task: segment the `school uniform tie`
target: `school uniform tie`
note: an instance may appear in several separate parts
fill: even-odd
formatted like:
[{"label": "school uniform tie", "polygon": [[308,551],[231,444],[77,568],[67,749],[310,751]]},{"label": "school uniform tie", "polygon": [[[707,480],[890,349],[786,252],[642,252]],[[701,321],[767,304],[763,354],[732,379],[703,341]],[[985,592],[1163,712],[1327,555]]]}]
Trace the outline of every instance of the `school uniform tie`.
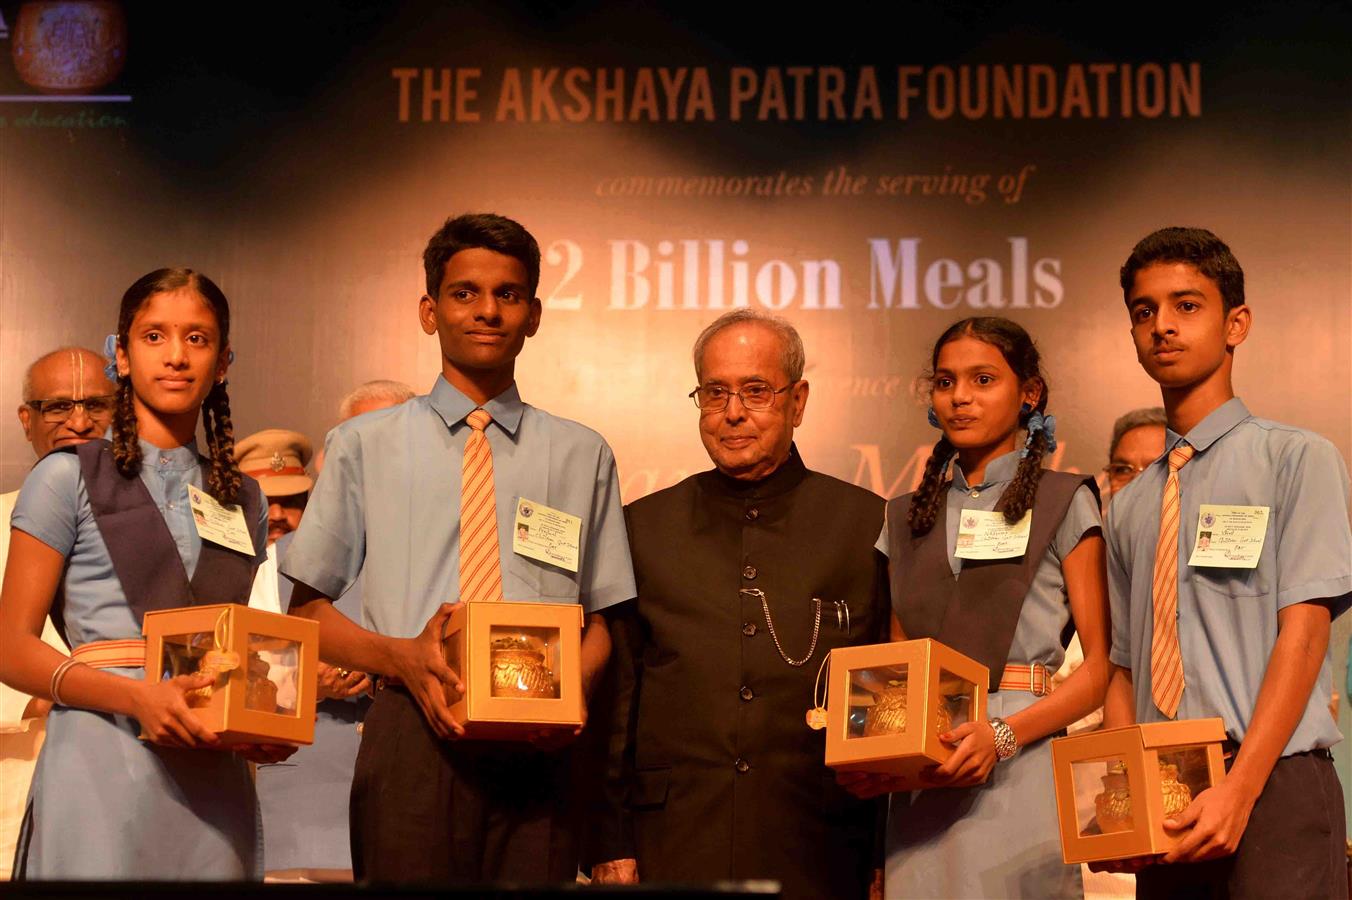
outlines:
[{"label": "school uniform tie", "polygon": [[470,413],[466,420],[471,429],[464,452],[462,468],[460,546],[460,599],[467,602],[501,600],[502,588],[494,486],[492,454],[485,433],[486,426],[493,420],[486,410],[479,408]]},{"label": "school uniform tie", "polygon": [[1160,529],[1155,555],[1152,587],[1153,605],[1153,635],[1151,653],[1151,675],[1152,698],[1162,713],[1171,719],[1176,716],[1184,686],[1184,676],[1177,627],[1178,545],[1178,529],[1180,514],[1179,470],[1194,456],[1195,449],[1186,443],[1180,443],[1170,453],[1168,459],[1168,475],[1162,498]]}]

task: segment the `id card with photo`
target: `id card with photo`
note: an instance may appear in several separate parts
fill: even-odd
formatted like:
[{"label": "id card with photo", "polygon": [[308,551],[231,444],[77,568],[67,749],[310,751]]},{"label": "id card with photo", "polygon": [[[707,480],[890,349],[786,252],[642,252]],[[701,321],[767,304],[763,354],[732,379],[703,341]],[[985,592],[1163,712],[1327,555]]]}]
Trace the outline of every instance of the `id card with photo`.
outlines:
[{"label": "id card with photo", "polygon": [[1202,504],[1199,511],[1196,535],[1188,565],[1195,567],[1238,568],[1257,568],[1265,540],[1270,508],[1265,506],[1239,506]]},{"label": "id card with photo", "polygon": [[956,543],[956,556],[961,559],[984,560],[1020,557],[1025,553],[1030,536],[1032,511],[1028,511],[1018,522],[1011,525],[1006,522],[1003,512],[967,509],[961,509],[959,527]]},{"label": "id card with photo", "polygon": [[201,538],[251,556],[255,553],[253,540],[245,521],[242,504],[229,509],[200,488],[190,485],[187,489],[195,526]]},{"label": "id card with photo", "polygon": [[524,498],[520,498],[517,503],[514,525],[513,552],[577,573],[579,567],[581,518]]}]

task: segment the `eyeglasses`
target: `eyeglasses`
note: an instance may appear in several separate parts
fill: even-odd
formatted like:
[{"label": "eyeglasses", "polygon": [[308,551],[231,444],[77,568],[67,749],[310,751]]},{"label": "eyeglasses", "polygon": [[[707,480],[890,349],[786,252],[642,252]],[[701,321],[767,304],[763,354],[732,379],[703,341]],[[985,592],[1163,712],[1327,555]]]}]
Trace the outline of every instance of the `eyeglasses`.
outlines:
[{"label": "eyeglasses", "polygon": [[1124,482],[1129,481],[1145,470],[1148,467],[1149,463],[1144,466],[1137,466],[1127,463],[1111,463],[1104,468],[1113,482]]},{"label": "eyeglasses", "polygon": [[695,388],[688,396],[693,399],[697,407],[705,411],[718,411],[726,408],[733,396],[737,396],[743,407],[749,410],[763,410],[772,406],[777,395],[790,389],[794,382],[779,389],[773,389],[768,384],[756,382],[744,385],[740,390],[734,391],[723,385],[713,385]]},{"label": "eyeglasses", "polygon": [[44,422],[51,424],[65,423],[73,414],[76,406],[81,407],[88,418],[97,420],[111,418],[115,405],[115,395],[103,395],[76,400],[63,398],[26,401],[26,405],[39,412]]}]

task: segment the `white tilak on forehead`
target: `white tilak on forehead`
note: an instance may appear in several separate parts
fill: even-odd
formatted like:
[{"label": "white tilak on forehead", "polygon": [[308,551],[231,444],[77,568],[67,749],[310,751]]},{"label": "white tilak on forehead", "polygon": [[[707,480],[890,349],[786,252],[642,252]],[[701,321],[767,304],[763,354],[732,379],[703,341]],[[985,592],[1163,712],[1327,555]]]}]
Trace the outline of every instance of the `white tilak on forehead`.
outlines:
[{"label": "white tilak on forehead", "polygon": [[71,350],[72,371],[75,376],[75,398],[80,399],[85,398],[83,380],[84,375],[83,358],[83,354],[77,351]]}]

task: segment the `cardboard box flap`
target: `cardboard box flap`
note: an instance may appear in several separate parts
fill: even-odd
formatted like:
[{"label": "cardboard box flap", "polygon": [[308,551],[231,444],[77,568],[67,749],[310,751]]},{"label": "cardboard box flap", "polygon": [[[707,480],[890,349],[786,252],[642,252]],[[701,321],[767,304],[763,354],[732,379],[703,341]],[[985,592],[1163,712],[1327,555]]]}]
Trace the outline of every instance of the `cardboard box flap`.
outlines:
[{"label": "cardboard box flap", "polygon": [[1227,737],[1222,719],[1217,718],[1151,723],[1139,725],[1143,747],[1151,749],[1179,745],[1199,744],[1224,741]]}]

